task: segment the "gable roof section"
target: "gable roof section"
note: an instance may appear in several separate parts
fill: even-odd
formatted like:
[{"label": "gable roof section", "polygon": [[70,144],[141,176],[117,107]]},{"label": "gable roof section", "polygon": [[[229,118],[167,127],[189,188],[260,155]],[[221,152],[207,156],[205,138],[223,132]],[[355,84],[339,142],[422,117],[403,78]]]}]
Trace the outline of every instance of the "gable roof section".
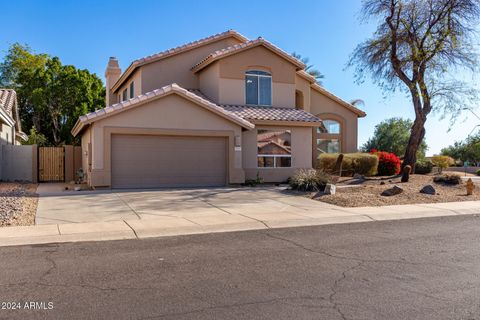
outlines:
[{"label": "gable roof section", "polygon": [[249,39],[234,30],[231,29],[224,32],[220,33],[198,40],[173,48],[148,56],[138,59],[133,61],[112,87],[112,91],[116,91],[122,84],[131,74],[135,69],[143,65],[155,62],[172,56],[178,54],[197,48],[201,46],[209,44],[226,38],[233,37],[242,42],[247,42]]},{"label": "gable roof section", "polygon": [[340,104],[341,105],[354,113],[359,117],[365,117],[366,113],[358,108],[335,95],[316,83],[316,79],[307,72],[304,70],[299,70],[301,71],[297,71],[297,76],[298,75],[307,80],[310,82],[310,87],[318,92]]},{"label": "gable roof section", "polygon": [[331,99],[335,101],[341,105],[357,115],[359,117],[365,117],[366,113],[363,111],[357,108],[351,104],[342,99],[330,92],[325,89],[319,85],[315,83],[311,85],[311,89],[312,88],[318,92]]},{"label": "gable roof section", "polygon": [[218,60],[240,52],[259,46],[263,46],[296,66],[299,69],[305,69],[305,64],[263,38],[259,37],[259,38],[229,47],[224,49],[218,50],[210,54],[202,60],[192,67],[192,71],[195,73],[201,70],[207,66],[211,63]]},{"label": "gable roof section", "polygon": [[236,115],[225,110],[219,106],[185,89],[174,83],[156,90],[140,95],[126,101],[121,102],[105,108],[94,111],[83,116],[80,116],[71,132],[75,136],[81,132],[85,126],[96,121],[145,104],[152,101],[171,94],[176,94],[187,99],[208,110],[247,129],[253,129],[254,125],[246,120]]}]

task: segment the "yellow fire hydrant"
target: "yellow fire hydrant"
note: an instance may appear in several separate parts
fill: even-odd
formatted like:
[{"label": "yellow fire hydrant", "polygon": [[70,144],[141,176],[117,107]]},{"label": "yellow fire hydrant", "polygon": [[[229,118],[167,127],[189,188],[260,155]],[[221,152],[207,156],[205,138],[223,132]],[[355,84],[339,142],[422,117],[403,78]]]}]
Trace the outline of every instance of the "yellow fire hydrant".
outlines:
[{"label": "yellow fire hydrant", "polygon": [[466,183],[467,195],[468,197],[468,195],[472,195],[473,193],[474,188],[475,190],[475,186],[471,178],[469,178]]}]

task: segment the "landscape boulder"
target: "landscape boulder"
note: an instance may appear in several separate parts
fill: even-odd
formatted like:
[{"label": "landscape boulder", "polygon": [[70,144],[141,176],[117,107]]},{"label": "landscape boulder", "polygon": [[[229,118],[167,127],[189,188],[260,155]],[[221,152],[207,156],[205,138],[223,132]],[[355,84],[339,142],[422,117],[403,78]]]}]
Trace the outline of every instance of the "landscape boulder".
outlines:
[{"label": "landscape boulder", "polygon": [[392,196],[400,194],[404,191],[403,188],[399,187],[395,185],[391,188],[385,190],[380,194],[383,196]]},{"label": "landscape boulder", "polygon": [[325,188],[324,193],[328,195],[335,195],[336,191],[336,186],[333,184],[327,184]]},{"label": "landscape boulder", "polygon": [[436,193],[436,189],[431,185],[427,185],[423,187],[420,191],[420,193],[432,195],[435,195]]}]

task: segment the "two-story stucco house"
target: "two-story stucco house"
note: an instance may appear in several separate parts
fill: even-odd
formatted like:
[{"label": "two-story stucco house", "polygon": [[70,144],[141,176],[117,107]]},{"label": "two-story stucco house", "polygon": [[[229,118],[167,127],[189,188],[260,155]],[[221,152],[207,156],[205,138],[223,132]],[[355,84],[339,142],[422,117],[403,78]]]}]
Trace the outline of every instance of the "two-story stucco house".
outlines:
[{"label": "two-story stucco house", "polygon": [[0,88],[0,145],[19,145],[22,141],[26,141],[28,138],[26,134],[22,132],[21,124],[19,114],[17,103],[17,96],[15,91],[11,89],[4,89]]},{"label": "two-story stucco house", "polygon": [[83,154],[83,165],[89,184],[96,187],[135,188],[186,186],[219,186],[244,182],[259,175],[267,182],[283,182],[300,168],[312,168],[319,152],[352,152],[357,150],[357,120],[366,114],[319,86],[306,71],[303,63],[262,38],[251,40],[234,31],[225,32],[136,60],[122,73],[116,58],[110,58],[106,71],[106,108],[81,116],[72,131],[73,135],[81,135]]}]

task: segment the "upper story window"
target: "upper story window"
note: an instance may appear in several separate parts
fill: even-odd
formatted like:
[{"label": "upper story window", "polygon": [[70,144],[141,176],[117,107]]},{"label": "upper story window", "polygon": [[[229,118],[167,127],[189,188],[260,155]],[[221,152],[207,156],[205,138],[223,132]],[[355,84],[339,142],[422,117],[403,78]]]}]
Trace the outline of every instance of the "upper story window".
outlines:
[{"label": "upper story window", "polygon": [[130,89],[130,98],[133,98],[134,96],[134,82],[133,80],[130,84],[129,91]]},{"label": "upper story window", "polygon": [[126,101],[127,99],[127,89],[124,89],[122,93],[122,101]]},{"label": "upper story window", "polygon": [[264,71],[254,70],[250,70],[245,73],[246,101],[246,105],[252,105],[271,106],[272,102],[272,78],[270,73]]}]

